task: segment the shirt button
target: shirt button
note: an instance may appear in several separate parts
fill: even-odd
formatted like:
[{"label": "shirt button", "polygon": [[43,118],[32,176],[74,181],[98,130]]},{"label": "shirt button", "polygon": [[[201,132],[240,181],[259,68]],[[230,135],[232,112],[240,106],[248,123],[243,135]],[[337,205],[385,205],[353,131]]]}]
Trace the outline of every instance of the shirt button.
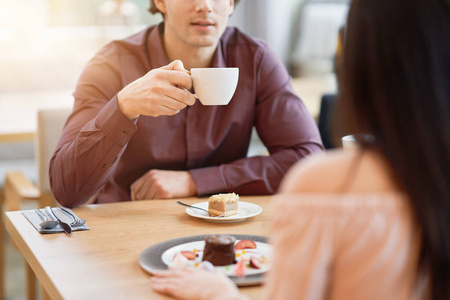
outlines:
[{"label": "shirt button", "polygon": [[130,134],[130,132],[128,131],[122,131],[124,135],[129,136]]},{"label": "shirt button", "polygon": [[102,167],[104,169],[108,166],[105,164],[103,164]]}]

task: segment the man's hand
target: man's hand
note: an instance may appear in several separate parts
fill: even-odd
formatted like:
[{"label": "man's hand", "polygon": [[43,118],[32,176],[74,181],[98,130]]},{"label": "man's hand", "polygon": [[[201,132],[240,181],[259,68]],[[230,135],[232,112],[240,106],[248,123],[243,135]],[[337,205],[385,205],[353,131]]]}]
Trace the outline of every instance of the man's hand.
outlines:
[{"label": "man's hand", "polygon": [[156,170],[154,169],[149,171],[131,185],[131,196],[132,200],[159,199],[165,199],[195,196],[197,193],[195,183],[190,173],[186,171],[176,171]]},{"label": "man's hand", "polygon": [[193,105],[196,99],[189,91],[192,87],[192,79],[188,71],[184,68],[183,64],[180,60],[176,60],[168,65],[160,68],[151,70],[147,74],[131,83],[122,89],[118,94],[118,102],[121,110],[130,120],[134,119],[140,115],[154,116],[167,115],[175,115],[182,109],[189,105]]}]

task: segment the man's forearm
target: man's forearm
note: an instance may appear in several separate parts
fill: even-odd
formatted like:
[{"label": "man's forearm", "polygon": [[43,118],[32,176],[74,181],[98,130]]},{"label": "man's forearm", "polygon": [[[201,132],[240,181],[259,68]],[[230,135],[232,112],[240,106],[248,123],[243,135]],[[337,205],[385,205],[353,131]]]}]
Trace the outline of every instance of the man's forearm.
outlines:
[{"label": "man's forearm", "polygon": [[50,166],[50,182],[54,196],[62,205],[70,207],[82,204],[104,186],[112,174],[124,149],[111,141],[100,132],[89,136],[88,142],[80,142],[80,138],[71,143],[65,145],[53,156]]},{"label": "man's forearm", "polygon": [[[86,123],[76,114],[70,118],[64,130],[59,144],[59,148],[52,158],[50,165],[50,183],[55,197],[61,204],[72,207],[85,202],[100,189],[104,186],[111,176],[117,165],[129,141],[136,130],[136,125],[125,117],[118,108],[116,99],[114,97],[94,118]],[[79,128],[80,123],[85,125]]]},{"label": "man's forearm", "polygon": [[323,150],[322,145],[313,143],[309,143],[300,147],[289,148],[280,150],[268,156],[257,156],[244,158],[230,163],[218,166],[189,170],[197,187],[197,195],[202,196],[222,192],[235,192],[241,194],[272,194],[276,193],[283,178],[288,169],[296,162],[302,158],[314,152]]}]

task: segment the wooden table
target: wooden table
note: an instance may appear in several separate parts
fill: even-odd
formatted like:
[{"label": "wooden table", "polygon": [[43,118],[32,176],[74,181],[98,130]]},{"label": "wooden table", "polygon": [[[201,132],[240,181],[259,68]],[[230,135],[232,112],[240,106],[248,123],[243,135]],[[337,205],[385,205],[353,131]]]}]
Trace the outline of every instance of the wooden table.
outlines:
[{"label": "wooden table", "polygon": [[[141,268],[138,262],[140,253],[151,245],[174,238],[193,235],[220,233],[269,235],[270,196],[252,196],[250,197],[241,197],[241,200],[257,204],[263,208],[263,212],[259,215],[241,222],[231,223],[213,223],[192,217],[185,213],[185,207],[175,204],[176,200],[154,200],[82,206],[73,210],[80,218],[87,218],[87,224],[92,230],[73,232],[71,238],[63,233],[53,234],[39,234],[36,230],[19,211],[7,212],[5,220],[7,231],[47,292],[52,299],[166,299],[166,297],[153,293],[150,282],[150,275]],[[251,299],[261,299],[262,286],[239,288]],[[191,204],[208,200],[204,198],[188,198],[181,201]]]}]

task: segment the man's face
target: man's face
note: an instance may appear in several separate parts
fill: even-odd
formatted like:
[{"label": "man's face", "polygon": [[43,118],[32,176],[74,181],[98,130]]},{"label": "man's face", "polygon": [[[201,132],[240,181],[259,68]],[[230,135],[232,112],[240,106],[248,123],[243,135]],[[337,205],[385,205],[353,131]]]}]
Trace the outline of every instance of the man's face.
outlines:
[{"label": "man's face", "polygon": [[164,15],[165,21],[165,35],[168,42],[174,43],[180,46],[197,47],[207,47],[216,46],[219,39],[227,26],[228,19],[234,8],[234,0],[155,0],[155,3]]}]

